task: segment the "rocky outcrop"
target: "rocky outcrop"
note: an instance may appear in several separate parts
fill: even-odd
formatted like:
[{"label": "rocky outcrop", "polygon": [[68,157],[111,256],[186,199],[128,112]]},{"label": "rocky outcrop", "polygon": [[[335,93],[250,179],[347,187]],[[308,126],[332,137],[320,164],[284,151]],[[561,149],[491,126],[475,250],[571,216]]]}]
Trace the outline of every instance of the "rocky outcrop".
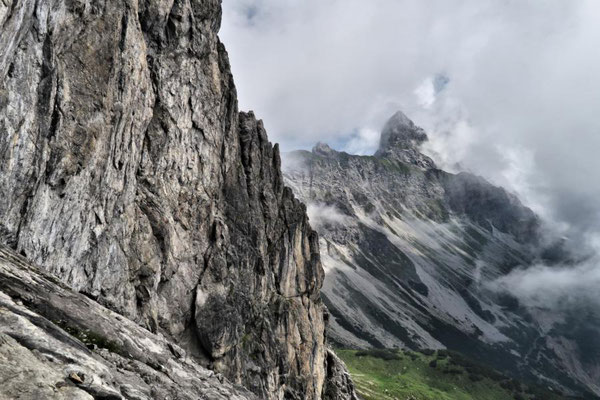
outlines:
[{"label": "rocky outcrop", "polygon": [[181,348],[161,335],[154,334],[81,294],[76,293],[50,275],[44,273],[20,256],[0,245],[0,382],[0,399],[104,399],[108,400],[131,399],[217,399],[230,400],[257,399],[253,394],[199,365]]},{"label": "rocky outcrop", "polygon": [[424,130],[415,125],[403,112],[399,111],[387,121],[382,130],[379,147],[376,153],[377,157],[385,157],[398,160],[404,163],[418,166],[424,169],[430,169],[435,168],[435,164],[432,159],[428,157],[419,151],[419,146],[427,140],[427,136]]},{"label": "rocky outcrop", "polygon": [[332,351],[328,349],[327,354],[327,377],[326,384],[323,396],[323,400],[360,400],[356,394],[354,385],[343,361]]},{"label": "rocky outcrop", "polygon": [[309,226],[304,207],[283,184],[278,147],[271,146],[261,123],[250,114],[238,114],[236,95],[226,51],[217,36],[221,15],[220,0],[128,0],[124,1],[12,0],[0,2],[0,188],[0,232],[4,242],[73,289],[185,348],[193,358],[264,398],[320,399],[326,374],[323,308],[318,292],[323,280],[317,237]]},{"label": "rocky outcrop", "polygon": [[[437,169],[432,160],[420,152],[420,146],[427,138],[426,133],[401,113],[396,113],[384,126],[378,151],[372,156],[359,156],[337,151],[322,143],[316,145],[312,152],[299,151],[284,155],[284,174],[286,182],[307,205],[311,223],[319,233],[322,259],[326,274],[322,295],[331,315],[329,337],[334,343],[347,348],[450,348],[521,379],[534,381],[575,392],[598,391],[596,372],[598,362],[586,362],[590,336],[569,334],[564,332],[565,321],[572,318],[542,310],[529,310],[516,299],[494,289],[493,283],[515,268],[536,264],[544,251],[539,218],[509,192],[469,173],[451,174]],[[589,320],[580,324],[588,331],[596,330],[596,323]]]}]

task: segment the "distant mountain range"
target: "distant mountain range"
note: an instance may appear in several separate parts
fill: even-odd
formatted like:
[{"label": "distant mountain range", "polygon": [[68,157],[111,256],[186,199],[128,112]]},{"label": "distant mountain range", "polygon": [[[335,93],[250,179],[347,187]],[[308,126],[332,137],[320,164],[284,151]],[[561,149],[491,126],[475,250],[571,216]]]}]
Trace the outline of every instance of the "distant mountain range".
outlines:
[{"label": "distant mountain range", "polygon": [[322,295],[331,315],[329,337],[341,348],[451,348],[514,376],[592,398],[600,394],[600,347],[597,342],[598,320],[559,314],[551,310],[529,309],[512,296],[494,289],[491,283],[518,267],[527,266],[539,261],[554,262],[567,257],[559,242],[551,242],[541,235],[541,220],[514,195],[470,173],[451,174],[438,169],[433,160],[420,151],[420,145],[428,139],[426,133],[400,111],[384,125],[378,151],[372,156],[353,155],[334,150],[320,142],[311,151],[296,151],[285,155],[283,166],[285,181],[307,205],[311,224],[319,232],[322,260],[326,273]]}]

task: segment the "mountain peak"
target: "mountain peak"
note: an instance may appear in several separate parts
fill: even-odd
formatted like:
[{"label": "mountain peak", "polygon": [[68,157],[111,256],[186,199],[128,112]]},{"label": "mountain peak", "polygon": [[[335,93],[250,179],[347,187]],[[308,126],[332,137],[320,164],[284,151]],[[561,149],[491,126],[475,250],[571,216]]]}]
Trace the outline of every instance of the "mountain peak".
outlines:
[{"label": "mountain peak", "polygon": [[321,142],[317,142],[317,144],[313,147],[312,151],[313,153],[323,155],[327,155],[331,154],[335,152],[328,144]]},{"label": "mountain peak", "polygon": [[419,148],[421,144],[428,140],[428,138],[424,130],[413,123],[402,111],[398,111],[387,121],[382,130],[379,147],[375,156],[396,158],[406,163],[413,164],[425,169],[435,168],[435,164],[431,159],[420,152]]},{"label": "mountain peak", "polygon": [[408,118],[403,112],[399,110],[387,120],[384,130],[389,124],[391,128],[392,125],[399,125],[414,126],[414,125],[413,121]]},{"label": "mountain peak", "polygon": [[390,118],[388,120],[384,126],[381,134],[379,150],[384,151],[393,147],[400,147],[404,148],[411,147],[417,147],[422,143],[428,140],[427,136],[423,129],[415,125],[413,121],[408,118],[402,111],[398,111]]}]

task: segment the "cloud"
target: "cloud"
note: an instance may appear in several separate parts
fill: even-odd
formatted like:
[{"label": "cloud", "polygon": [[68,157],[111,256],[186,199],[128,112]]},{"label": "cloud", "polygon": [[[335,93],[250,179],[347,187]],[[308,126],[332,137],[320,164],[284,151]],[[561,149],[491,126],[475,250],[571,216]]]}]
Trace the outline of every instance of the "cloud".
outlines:
[{"label": "cloud", "polygon": [[600,296],[597,291],[600,286],[600,259],[595,258],[575,266],[553,266],[537,265],[524,269],[519,269],[488,284],[489,288],[496,291],[507,292],[516,297],[528,307],[550,310],[561,310],[566,311],[580,308],[584,305],[591,305],[596,308],[600,308]]},{"label": "cloud", "polygon": [[449,82],[449,78],[442,74],[438,74],[435,76],[429,77],[422,82],[417,88],[414,92],[417,97],[418,104],[425,109],[430,109],[436,100],[440,92],[445,89],[445,88]]},{"label": "cloud", "polygon": [[[600,23],[600,2],[593,0],[550,0],[542,3],[536,0],[430,0],[229,0],[224,3],[224,19],[221,35],[229,51],[242,109],[254,109],[265,122],[271,139],[281,143],[284,151],[310,147],[319,140],[327,142],[337,149],[364,154],[377,150],[377,134],[387,118],[400,108],[429,133],[430,141],[424,148],[445,170],[469,170],[511,190],[560,231],[580,242],[600,233],[600,116]],[[557,270],[539,266],[521,275],[510,275],[511,284],[523,293],[536,288],[535,275],[549,284],[553,277],[578,291],[577,272],[594,283],[596,267],[585,264],[574,270],[567,266]]]},{"label": "cloud", "polygon": [[368,155],[373,154],[373,149],[376,149],[378,147],[380,139],[380,131],[370,128],[362,128],[355,134],[351,135],[348,141],[344,145],[344,150],[351,154]]},{"label": "cloud", "polygon": [[419,85],[415,91],[415,95],[417,96],[418,102],[419,105],[426,109],[428,109],[432,106],[436,99],[436,93],[434,85],[434,81],[433,78],[427,78]]},{"label": "cloud", "polygon": [[310,148],[317,141],[325,141],[344,150],[366,152],[377,149],[374,134],[394,111],[401,109],[430,132],[432,144],[441,164],[475,171],[497,183],[512,186],[505,174],[513,161],[505,155],[513,151],[528,155],[532,172],[522,174],[517,187],[545,198],[546,206],[555,219],[567,221],[579,230],[595,229],[600,215],[600,179],[595,179],[600,169],[600,119],[597,115],[600,104],[600,24],[596,24],[600,6],[596,0],[550,1],[543,4],[532,0],[516,1],[468,0],[452,1],[380,0],[369,2],[358,0],[230,0],[224,3],[224,20],[221,34],[229,50],[242,108],[253,108],[264,120],[272,140],[281,142],[283,149]]},{"label": "cloud", "polygon": [[331,225],[347,225],[351,223],[351,221],[347,216],[343,214],[335,207],[319,203],[309,203],[307,206],[307,212],[311,226],[318,231],[322,228]]}]

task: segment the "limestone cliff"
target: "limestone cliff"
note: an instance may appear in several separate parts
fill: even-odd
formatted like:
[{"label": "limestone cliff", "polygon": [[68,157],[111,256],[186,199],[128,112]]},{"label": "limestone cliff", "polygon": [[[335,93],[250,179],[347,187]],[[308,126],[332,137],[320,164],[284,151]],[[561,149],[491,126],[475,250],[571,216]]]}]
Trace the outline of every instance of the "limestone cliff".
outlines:
[{"label": "limestone cliff", "polygon": [[323,279],[316,236],[308,224],[304,207],[283,184],[278,147],[270,144],[261,123],[251,114],[238,114],[236,95],[226,51],[217,36],[221,15],[220,0],[92,0],[5,0],[0,3],[0,186],[0,230],[2,241],[76,291],[185,347],[195,359],[264,398],[320,399],[326,376],[325,324],[319,292]]}]

